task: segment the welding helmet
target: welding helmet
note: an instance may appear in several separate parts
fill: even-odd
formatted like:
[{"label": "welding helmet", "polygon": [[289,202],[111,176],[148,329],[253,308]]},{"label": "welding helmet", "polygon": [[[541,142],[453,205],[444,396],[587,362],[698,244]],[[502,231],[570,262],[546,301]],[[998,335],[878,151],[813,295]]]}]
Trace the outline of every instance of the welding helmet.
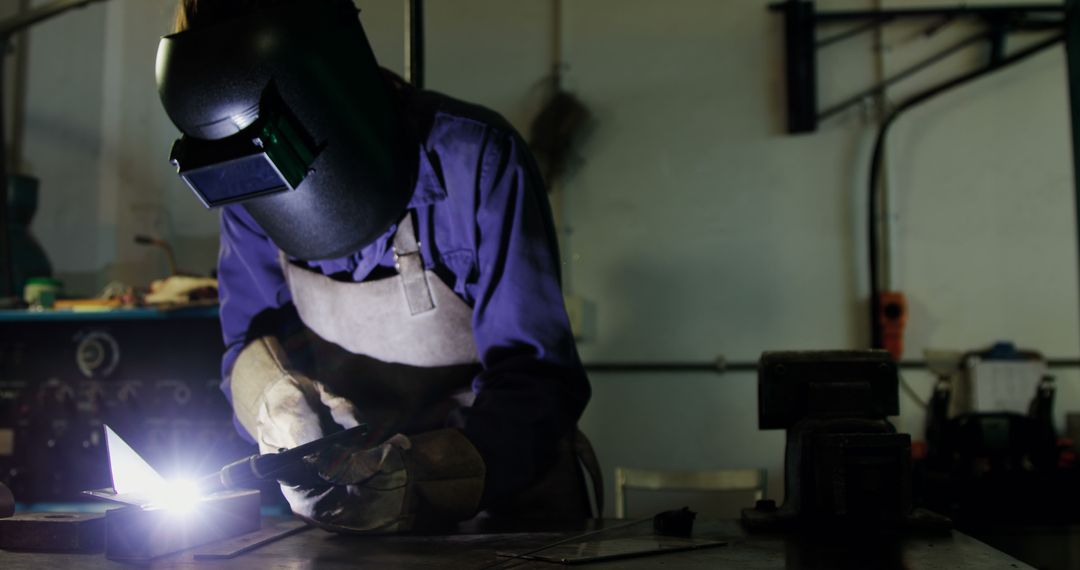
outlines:
[{"label": "welding helmet", "polygon": [[391,88],[384,80],[350,0],[292,0],[167,36],[159,42],[156,71],[159,94],[167,114],[183,135],[173,145],[170,158],[184,181],[208,208],[240,202],[279,248],[296,259],[315,260],[345,256],[374,241],[403,215],[411,193],[415,154],[409,152]]}]

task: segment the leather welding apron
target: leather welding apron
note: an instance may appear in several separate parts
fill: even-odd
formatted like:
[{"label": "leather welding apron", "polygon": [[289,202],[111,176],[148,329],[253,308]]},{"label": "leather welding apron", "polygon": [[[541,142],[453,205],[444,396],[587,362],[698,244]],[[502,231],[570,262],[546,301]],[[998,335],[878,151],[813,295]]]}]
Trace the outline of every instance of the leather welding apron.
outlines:
[{"label": "leather welding apron", "polygon": [[[296,308],[307,329],[311,368],[309,374],[355,404],[362,419],[372,430],[368,439],[375,444],[396,433],[410,434],[463,425],[462,409],[472,405],[474,397],[470,384],[481,369],[472,329],[472,309],[431,271],[424,268],[410,212],[399,224],[393,243],[397,275],[357,283],[339,281],[287,261],[282,254],[282,267]],[[571,519],[589,518],[591,509],[578,457],[580,453],[599,497],[597,461],[581,432],[560,442],[557,461],[511,503],[490,512],[514,517]]]}]

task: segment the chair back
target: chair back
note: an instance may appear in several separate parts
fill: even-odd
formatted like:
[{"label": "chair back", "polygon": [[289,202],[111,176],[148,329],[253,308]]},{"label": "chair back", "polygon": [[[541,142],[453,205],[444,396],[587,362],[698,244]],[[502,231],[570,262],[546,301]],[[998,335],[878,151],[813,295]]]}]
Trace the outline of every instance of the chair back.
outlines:
[{"label": "chair back", "polygon": [[730,469],[699,471],[672,471],[637,469],[617,467],[615,471],[615,518],[622,519],[626,517],[626,490],[633,489],[660,491],[703,491],[714,492],[754,491],[755,500],[760,500],[765,497],[767,485],[767,469]]}]

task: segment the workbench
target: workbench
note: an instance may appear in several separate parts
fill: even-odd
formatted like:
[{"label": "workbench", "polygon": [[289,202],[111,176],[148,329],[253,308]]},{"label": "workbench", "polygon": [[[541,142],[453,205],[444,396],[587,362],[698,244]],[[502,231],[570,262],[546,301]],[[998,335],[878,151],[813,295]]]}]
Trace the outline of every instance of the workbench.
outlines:
[{"label": "workbench", "polygon": [[[340,536],[313,528],[284,538],[230,560],[195,561],[190,551],[156,559],[152,568],[226,568],[249,569],[281,568],[380,568],[411,569],[430,568],[479,569],[496,562],[495,552],[524,552],[579,533],[625,522],[609,521],[567,525],[510,524],[489,522],[464,524],[453,535]],[[661,566],[672,569],[713,568],[766,569],[826,568],[937,569],[977,568],[986,570],[1032,568],[1024,563],[959,532],[944,536],[909,537],[896,541],[860,538],[835,541],[799,539],[777,535],[748,535],[737,521],[705,521],[696,523],[694,537],[727,541],[727,545],[686,552],[666,553],[653,556],[587,564],[585,568],[654,568]],[[46,568],[129,569],[130,565],[106,560],[103,554],[50,554],[0,551],[0,568],[7,570],[41,570]],[[652,534],[649,522],[585,538],[590,541]],[[535,569],[555,569],[563,566],[544,562],[518,560],[506,562],[496,568]]]}]

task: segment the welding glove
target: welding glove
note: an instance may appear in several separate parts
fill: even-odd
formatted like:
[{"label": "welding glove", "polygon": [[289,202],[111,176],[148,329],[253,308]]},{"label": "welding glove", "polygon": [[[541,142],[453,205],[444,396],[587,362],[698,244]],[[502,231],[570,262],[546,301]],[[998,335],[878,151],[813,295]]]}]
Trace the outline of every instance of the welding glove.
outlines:
[{"label": "welding glove", "polygon": [[484,486],[485,465],[479,453],[462,432],[456,429],[443,429],[410,436],[397,434],[377,446],[365,449],[336,445],[312,457],[310,461],[323,479],[333,486],[320,492],[309,494],[301,512],[290,500],[296,514],[328,530],[339,532],[367,533],[396,532],[432,528],[472,517],[478,510]]},{"label": "welding glove", "polygon": [[[292,369],[285,351],[275,337],[267,336],[252,341],[239,354],[232,371],[231,382],[233,405],[238,421],[254,438],[258,445],[260,453],[274,453],[313,441],[341,428],[347,429],[358,425],[358,415],[354,405],[347,400],[330,392],[324,385]],[[281,491],[295,514],[312,522],[317,522],[316,505],[326,502],[329,496],[336,502],[340,502],[336,497],[340,492],[332,485],[312,477],[307,481],[281,481]]]},{"label": "welding glove", "polygon": [[293,448],[343,428],[347,429],[359,425],[357,410],[351,402],[333,393],[324,385],[292,369],[286,353],[276,337],[268,336],[253,340],[240,352],[232,370],[231,383],[233,407],[239,422],[257,442],[261,453],[271,453]]},{"label": "welding glove", "polygon": [[[311,458],[311,469],[319,473],[319,484],[282,482],[282,492],[296,516],[334,532],[397,532],[465,519],[476,513],[483,489],[485,466],[480,454],[464,435],[456,429],[443,429],[409,437],[399,434],[370,449],[336,445]],[[358,412],[351,402],[331,392],[322,384],[291,369],[285,351],[275,337],[263,337],[252,342],[239,354],[231,376],[233,404],[239,422],[255,437],[261,453],[272,453],[318,439],[334,430],[358,426]]]}]

